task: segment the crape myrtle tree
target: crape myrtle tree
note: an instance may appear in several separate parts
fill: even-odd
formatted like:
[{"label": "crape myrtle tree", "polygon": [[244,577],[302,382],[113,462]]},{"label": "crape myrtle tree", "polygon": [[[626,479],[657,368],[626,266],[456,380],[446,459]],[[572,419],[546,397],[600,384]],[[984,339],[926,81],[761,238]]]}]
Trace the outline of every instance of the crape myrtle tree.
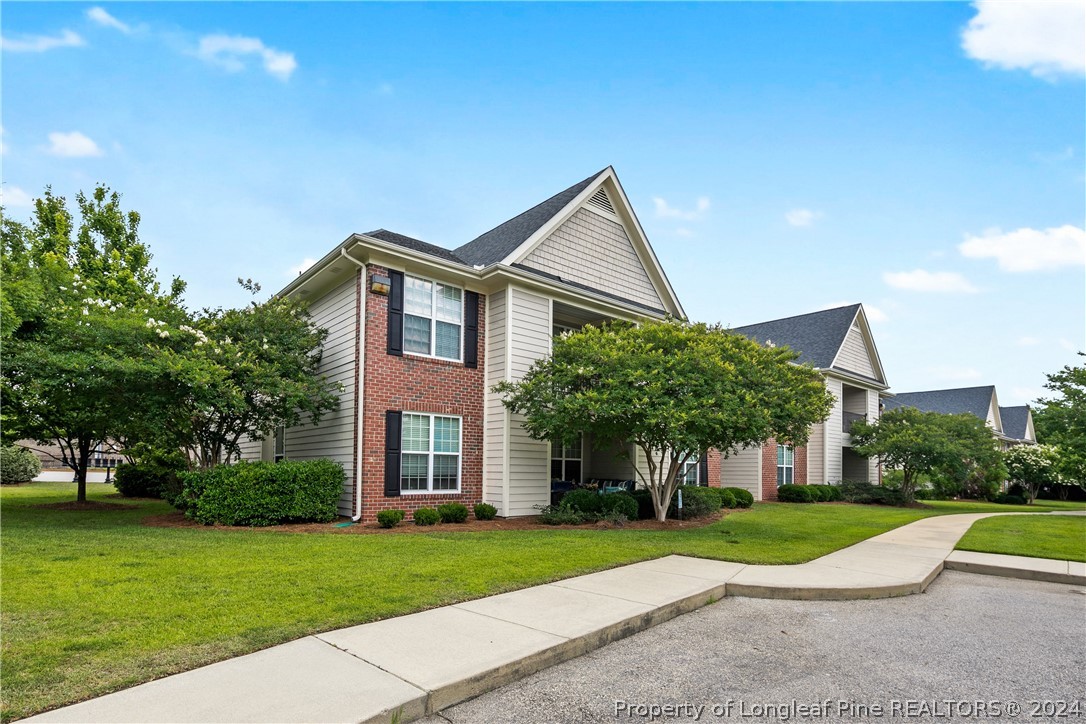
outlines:
[{"label": "crape myrtle tree", "polygon": [[811,425],[827,418],[833,403],[820,374],[808,366],[795,364],[798,355],[787,348],[765,347],[721,327],[670,319],[641,323],[613,322],[564,333],[554,339],[551,357],[536,361],[521,381],[496,385],[508,409],[524,416],[523,426],[534,439],[571,442],[588,433],[600,446],[615,441],[632,441],[646,458],[648,473],[637,472],[652,498],[657,520],[664,521],[670,501],[682,480],[679,475],[685,461],[713,447],[725,454],[772,439],[797,445],[805,444]]},{"label": "crape myrtle tree", "polygon": [[[1062,485],[1086,488],[1086,366],[1068,366],[1048,375],[1045,387],[1060,396],[1037,400],[1033,413],[1036,430],[1039,441],[1056,447],[1055,460],[1056,472]],[[1079,357],[1086,356],[1080,352]]]},{"label": "crape myrtle tree", "polygon": [[1016,445],[1006,452],[1004,456],[1010,480],[1019,483],[1026,494],[1028,504],[1033,504],[1042,486],[1057,482],[1057,449],[1048,445]]},{"label": "crape myrtle tree", "polygon": [[185,313],[178,302],[185,285],[176,278],[167,290],[160,286],[150,265],[151,255],[138,236],[139,213],[121,210],[119,195],[100,185],[89,195],[77,194],[78,226],[64,200],[49,189],[36,201],[31,223],[24,226],[5,216],[2,223],[3,274],[3,342],[0,381],[3,396],[5,437],[30,438],[42,443],[55,442],[63,451],[63,461],[76,473],[78,501],[86,501],[86,475],[93,449],[107,440],[123,437],[129,426],[171,405],[179,385],[173,370],[163,364],[159,343],[164,339],[144,323],[149,315],[180,321]]},{"label": "crape myrtle tree", "polygon": [[901,494],[908,503],[913,499],[920,474],[947,476],[961,484],[998,481],[1005,477],[995,436],[982,420],[970,414],[949,415],[935,412],[924,412],[908,406],[885,411],[877,422],[857,421],[851,428],[854,451],[866,457],[877,456],[882,464],[902,471]]}]

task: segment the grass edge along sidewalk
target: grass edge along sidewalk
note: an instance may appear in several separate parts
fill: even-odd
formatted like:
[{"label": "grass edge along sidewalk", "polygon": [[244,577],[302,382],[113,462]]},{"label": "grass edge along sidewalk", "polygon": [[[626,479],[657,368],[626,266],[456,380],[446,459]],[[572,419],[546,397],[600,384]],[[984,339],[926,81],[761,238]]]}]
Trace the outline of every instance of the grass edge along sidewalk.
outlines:
[{"label": "grass edge along sidewalk", "polygon": [[33,484],[1,491],[4,595],[0,610],[4,630],[2,675],[3,719],[9,720],[316,633],[490,595],[674,553],[749,563],[800,563],[921,518],[955,512],[1010,512],[1008,506],[939,504],[927,509],[898,509],[840,505],[760,505],[704,527],[674,531],[568,530],[457,533],[444,526],[424,535],[287,534],[248,530],[150,528],[139,523],[144,516],[169,511],[163,503],[109,498],[110,488],[94,486],[92,498],[101,502],[124,502],[132,507],[77,512],[39,506],[71,500],[71,484]]}]

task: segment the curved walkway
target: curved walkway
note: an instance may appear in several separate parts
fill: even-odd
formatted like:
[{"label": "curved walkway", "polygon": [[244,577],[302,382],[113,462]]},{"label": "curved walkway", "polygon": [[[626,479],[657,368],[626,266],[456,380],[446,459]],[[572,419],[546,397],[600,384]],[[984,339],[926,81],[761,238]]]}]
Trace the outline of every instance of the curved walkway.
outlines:
[{"label": "curved walkway", "polygon": [[[748,565],[679,556],[670,556],[490,597],[312,636],[32,717],[35,722],[107,722],[390,721],[408,721],[448,707],[730,595],[790,599],[849,599],[890,597],[922,592],[945,567],[958,567],[954,546],[976,520],[998,514],[957,514],[922,519],[807,563],[787,566]],[[1021,559],[999,563],[1003,572],[1037,578],[1030,566],[1048,566],[1043,579],[1086,585],[1086,564],[1062,562],[1023,563],[1039,559]]]}]

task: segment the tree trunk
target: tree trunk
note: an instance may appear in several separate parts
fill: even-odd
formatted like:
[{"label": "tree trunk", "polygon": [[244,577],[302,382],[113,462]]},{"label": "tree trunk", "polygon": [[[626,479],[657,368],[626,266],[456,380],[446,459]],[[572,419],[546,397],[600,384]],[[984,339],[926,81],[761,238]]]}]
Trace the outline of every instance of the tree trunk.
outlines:
[{"label": "tree trunk", "polygon": [[1061,484],[1056,485],[1057,498],[1062,501],[1066,501],[1068,498],[1070,490],[1070,486]]},{"label": "tree trunk", "polygon": [[81,439],[79,441],[79,454],[76,463],[77,502],[83,503],[87,502],[87,478],[90,454],[90,446],[88,441]]}]

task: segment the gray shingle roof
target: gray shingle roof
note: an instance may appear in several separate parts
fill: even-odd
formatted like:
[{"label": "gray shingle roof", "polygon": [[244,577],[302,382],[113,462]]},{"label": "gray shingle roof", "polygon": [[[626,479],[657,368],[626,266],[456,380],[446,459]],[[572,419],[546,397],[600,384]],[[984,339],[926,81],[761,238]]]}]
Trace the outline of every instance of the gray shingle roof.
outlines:
[{"label": "gray shingle roof", "polygon": [[379,229],[363,235],[371,237],[415,251],[431,255],[457,264],[466,265],[466,263],[450,250],[416,239],[383,229]]},{"label": "gray shingle roof", "polygon": [[923,411],[950,414],[970,413],[983,420],[987,418],[995,388],[990,385],[978,387],[901,393],[896,393],[894,397],[886,399],[884,405],[887,410],[902,407],[912,407]]},{"label": "gray shingle roof", "polygon": [[856,304],[735,328],[731,330],[764,344],[770,340],[777,346],[787,346],[800,354],[799,362],[823,369],[829,369],[846,337],[860,305]]},{"label": "gray shingle roof", "polygon": [[1000,416],[1002,421],[1003,431],[1006,436],[1018,440],[1026,440],[1027,425],[1030,409],[1026,404],[1021,406],[1000,407]]},{"label": "gray shingle roof", "polygon": [[605,169],[572,186],[454,250],[455,255],[468,264],[488,266],[499,262],[506,257],[553,217],[606,170]]}]

